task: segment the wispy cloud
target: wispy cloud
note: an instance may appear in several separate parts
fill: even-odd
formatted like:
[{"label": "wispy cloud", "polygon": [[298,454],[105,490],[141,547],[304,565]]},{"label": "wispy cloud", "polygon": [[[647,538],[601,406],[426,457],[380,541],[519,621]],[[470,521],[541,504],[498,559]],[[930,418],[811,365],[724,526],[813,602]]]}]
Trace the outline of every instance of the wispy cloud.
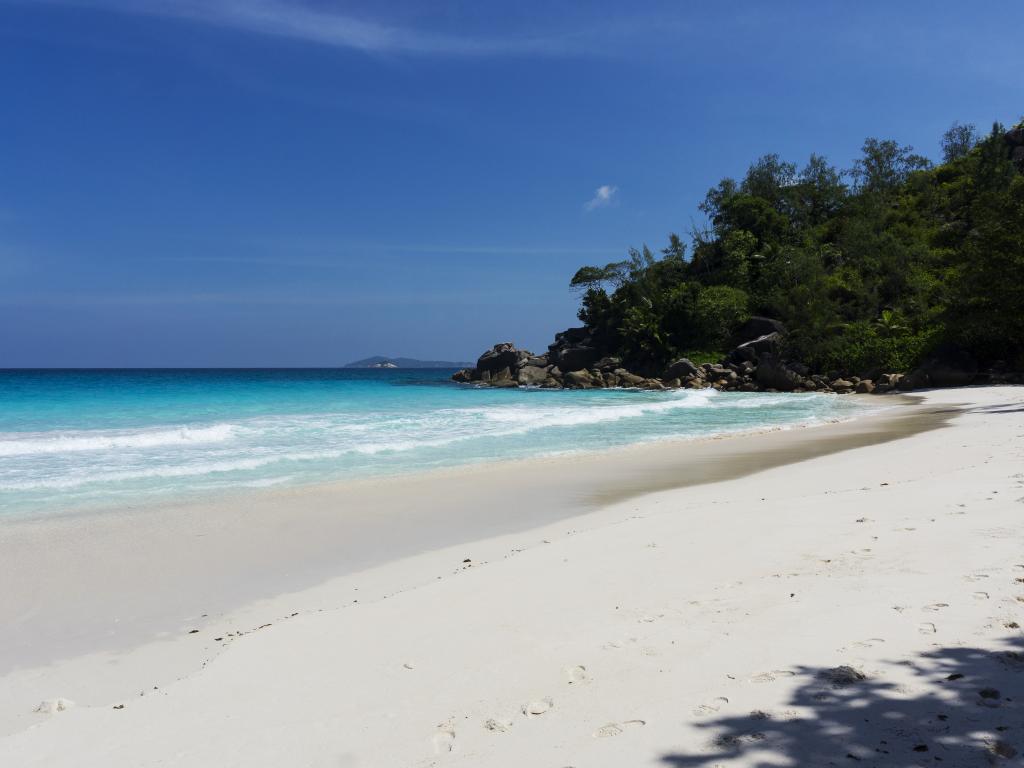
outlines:
[{"label": "wispy cloud", "polygon": [[596,189],[592,198],[584,204],[584,209],[589,212],[599,208],[607,207],[613,204],[616,200],[618,189],[615,185],[601,185]]},{"label": "wispy cloud", "polygon": [[463,56],[521,55],[530,54],[555,55],[570,53],[574,46],[570,36],[499,38],[452,35],[393,25],[351,15],[323,5],[314,5],[304,0],[48,0],[51,4],[79,6],[122,13],[165,17],[241,30],[252,33],[291,38],[336,47],[375,53]]}]

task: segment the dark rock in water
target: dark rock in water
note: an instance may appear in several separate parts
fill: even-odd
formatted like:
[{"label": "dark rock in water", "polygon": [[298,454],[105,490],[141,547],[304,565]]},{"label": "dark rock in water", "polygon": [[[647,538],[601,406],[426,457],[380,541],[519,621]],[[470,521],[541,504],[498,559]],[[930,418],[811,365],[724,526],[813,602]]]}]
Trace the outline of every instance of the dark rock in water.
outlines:
[{"label": "dark rock in water", "polygon": [[490,372],[490,381],[493,383],[510,380],[514,380],[514,376],[513,373],[514,367],[505,367],[495,371]]},{"label": "dark rock in water", "polygon": [[699,371],[698,367],[686,358],[681,358],[670,365],[666,370],[662,378],[666,380],[676,378],[682,379],[687,376],[696,375]]},{"label": "dark rock in water", "polygon": [[621,386],[632,387],[637,387],[642,385],[644,380],[642,377],[629,372],[624,369],[618,369],[613,372],[618,377]]},{"label": "dark rock in water", "polygon": [[600,355],[596,348],[587,346],[577,346],[565,348],[559,351],[557,359],[558,365],[564,370],[568,370],[573,371],[588,368],[597,361]]},{"label": "dark rock in water", "polygon": [[766,335],[776,333],[783,337],[787,332],[785,326],[778,320],[760,316],[752,316],[736,330],[733,336],[733,344],[737,346]]},{"label": "dark rock in water", "polygon": [[526,365],[519,369],[517,376],[517,382],[521,385],[527,386],[532,385],[539,385],[549,378],[548,372],[545,368],[532,365]]},{"label": "dark rock in water", "polygon": [[771,355],[766,355],[761,360],[755,372],[756,380],[761,387],[781,391],[791,391],[802,384],[801,378],[780,360]]},{"label": "dark rock in water", "polygon": [[710,380],[725,378],[734,373],[732,370],[720,364],[712,364],[705,367],[706,375]]},{"label": "dark rock in water", "polygon": [[588,371],[584,370],[577,370],[566,373],[563,378],[565,385],[574,388],[586,389],[593,388],[595,384],[594,379]]},{"label": "dark rock in water", "polygon": [[452,379],[454,381],[462,383],[467,383],[473,381],[474,369],[462,369],[453,374]]},{"label": "dark rock in water", "polygon": [[924,381],[917,386],[948,387],[964,386],[971,383],[978,371],[978,366],[976,361],[966,350],[953,344],[945,343],[938,346],[910,376],[916,375]]},{"label": "dark rock in water", "polygon": [[477,362],[477,370],[482,373],[486,371],[492,374],[491,378],[494,378],[494,374],[504,368],[515,369],[519,360],[519,352],[511,342],[497,344],[490,350],[481,355]]}]

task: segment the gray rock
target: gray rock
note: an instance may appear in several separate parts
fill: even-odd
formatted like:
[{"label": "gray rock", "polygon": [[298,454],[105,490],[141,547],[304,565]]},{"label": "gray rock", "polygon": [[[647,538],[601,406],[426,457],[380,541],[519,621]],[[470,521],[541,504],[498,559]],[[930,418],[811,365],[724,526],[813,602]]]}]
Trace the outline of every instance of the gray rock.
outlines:
[{"label": "gray rock", "polygon": [[539,385],[549,378],[548,372],[545,368],[531,365],[526,365],[518,370],[517,380],[520,385],[528,386],[531,385]]},{"label": "gray rock", "polygon": [[482,373],[487,371],[492,374],[504,368],[515,368],[519,360],[519,352],[511,342],[497,344],[477,360],[477,370]]},{"label": "gray rock", "polygon": [[683,378],[689,375],[696,375],[700,369],[687,358],[680,358],[667,367],[663,377],[664,379]]},{"label": "gray rock", "polygon": [[640,386],[644,383],[644,378],[618,368],[615,373],[619,377],[621,385],[635,387]]},{"label": "gray rock", "polygon": [[563,342],[569,345],[581,342],[589,336],[589,330],[585,327],[572,327],[555,335],[555,341],[556,345],[561,342]]},{"label": "gray rock", "polygon": [[564,383],[566,387],[585,389],[593,388],[594,382],[589,372],[585,370],[577,370],[566,373],[563,378]]},{"label": "gray rock", "polygon": [[769,355],[762,358],[755,372],[756,381],[761,387],[773,389],[780,391],[791,391],[802,384],[801,378],[780,360],[773,356]]},{"label": "gray rock", "polygon": [[875,386],[873,381],[869,379],[865,379],[860,381],[856,384],[855,391],[859,394],[869,394],[875,391]]},{"label": "gray rock", "polygon": [[559,351],[556,361],[563,370],[568,370],[573,371],[588,368],[599,359],[599,353],[596,348],[587,346],[576,346],[566,348]]}]

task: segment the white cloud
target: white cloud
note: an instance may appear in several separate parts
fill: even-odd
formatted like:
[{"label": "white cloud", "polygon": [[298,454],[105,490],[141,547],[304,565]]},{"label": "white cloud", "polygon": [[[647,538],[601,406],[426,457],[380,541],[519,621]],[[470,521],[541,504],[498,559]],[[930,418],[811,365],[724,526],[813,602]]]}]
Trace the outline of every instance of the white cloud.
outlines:
[{"label": "white cloud", "polygon": [[479,56],[534,54],[558,55],[570,52],[570,42],[566,37],[490,38],[450,35],[386,24],[345,14],[329,7],[291,0],[49,0],[52,4],[81,6],[110,11],[173,18],[242,30],[248,32],[302,40],[342,48],[371,52],[430,55]]},{"label": "white cloud", "polygon": [[615,185],[601,185],[596,189],[592,198],[584,204],[585,211],[592,211],[598,208],[607,207],[611,205],[615,202],[618,189]]}]

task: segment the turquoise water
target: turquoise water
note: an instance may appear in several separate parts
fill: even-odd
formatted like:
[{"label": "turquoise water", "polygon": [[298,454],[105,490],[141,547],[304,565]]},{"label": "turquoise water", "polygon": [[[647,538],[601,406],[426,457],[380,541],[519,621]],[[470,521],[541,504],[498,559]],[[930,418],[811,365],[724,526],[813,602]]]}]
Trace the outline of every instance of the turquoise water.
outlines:
[{"label": "turquoise water", "polygon": [[673,392],[505,390],[466,387],[449,382],[450,370],[222,370],[0,371],[0,511],[9,514],[34,513],[217,494],[240,489],[302,484],[447,467],[474,462],[599,449],[658,439],[705,436],[777,426],[811,424],[852,417],[862,408],[849,399],[817,394],[718,393],[711,390]]}]

